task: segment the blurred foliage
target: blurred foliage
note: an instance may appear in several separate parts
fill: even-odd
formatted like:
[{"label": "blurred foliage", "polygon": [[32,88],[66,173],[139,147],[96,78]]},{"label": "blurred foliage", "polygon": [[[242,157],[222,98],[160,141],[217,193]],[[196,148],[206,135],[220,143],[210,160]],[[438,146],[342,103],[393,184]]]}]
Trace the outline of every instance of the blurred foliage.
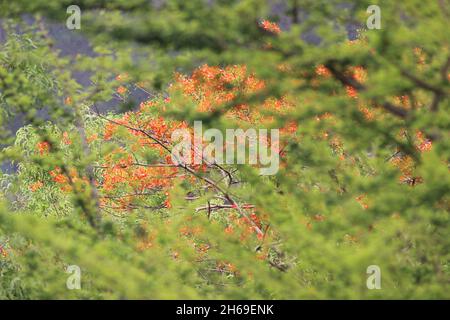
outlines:
[{"label": "blurred foliage", "polygon": [[[47,30],[47,21],[65,22],[71,0],[0,1],[0,15],[6,38],[0,45],[0,99],[1,145],[0,162],[10,161],[18,171],[0,174],[0,299],[89,299],[374,299],[449,298],[450,279],[449,170],[449,99],[450,49],[448,30],[450,7],[447,1],[376,1],[382,11],[382,29],[366,30],[367,8],[373,1],[308,0],[302,1],[139,0],[77,1],[81,9],[81,30],[66,31],[84,35],[92,43],[93,55],[63,56]],[[103,177],[99,166],[117,148],[131,150],[132,134],[123,127],[112,140],[104,139],[108,121],[122,121],[124,114],[97,112],[99,103],[119,99],[123,110],[138,110],[139,102],[134,100],[133,91],[146,92],[159,107],[170,99],[170,108],[160,108],[140,120],[150,121],[161,117],[170,122],[202,120],[205,126],[223,130],[233,125],[260,127],[263,123],[230,120],[226,112],[244,103],[255,110],[269,99],[288,100],[293,107],[288,113],[273,112],[274,127],[283,128],[294,122],[297,130],[285,146],[282,164],[276,176],[261,177],[253,166],[226,167],[240,183],[217,180],[218,188],[205,188],[205,179],[219,179],[220,170],[207,170],[198,174],[196,182],[179,179],[170,184],[170,207],[164,190],[158,190],[132,208],[102,208]],[[204,64],[214,66],[243,65],[266,85],[255,94],[239,95],[210,112],[199,112],[195,100],[173,89],[178,73],[188,75]],[[264,236],[246,232],[247,225],[234,224],[247,210],[234,210],[246,204],[256,206],[254,213],[264,221]],[[81,290],[67,290],[67,265],[79,265],[82,271]],[[366,268],[371,265],[381,266],[382,290],[368,290]],[[28,123],[16,133],[8,132],[7,124],[20,115],[25,117]],[[347,28],[352,23],[360,26],[358,39],[349,42]],[[264,28],[264,20],[278,22],[283,30],[278,34]],[[139,150],[137,160],[150,162],[160,155]],[[83,86],[74,79],[81,71],[89,74],[90,85]],[[220,195],[233,209],[197,210],[220,204]],[[63,190],[57,179],[70,179],[70,188]],[[26,16],[34,18],[31,24],[23,22]],[[127,191],[118,187],[116,193]]]}]

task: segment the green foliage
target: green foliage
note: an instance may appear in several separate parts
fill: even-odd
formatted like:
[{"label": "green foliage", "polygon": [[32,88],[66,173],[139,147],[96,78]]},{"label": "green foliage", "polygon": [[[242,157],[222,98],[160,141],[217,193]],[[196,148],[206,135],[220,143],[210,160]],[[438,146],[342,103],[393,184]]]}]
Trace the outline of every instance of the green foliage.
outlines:
[{"label": "green foliage", "polygon": [[[405,1],[377,1],[382,11],[382,30],[361,30],[357,44],[348,42],[345,24],[356,21],[364,26],[370,1],[322,1],[287,1],[285,14],[294,23],[277,36],[260,28],[262,19],[270,19],[270,6],[262,1],[164,1],[160,7],[143,0],[79,1],[82,12],[82,33],[93,44],[94,56],[62,57],[45,28],[43,17],[65,23],[68,1],[0,1],[0,15],[5,19],[6,41],[0,45],[0,101],[1,145],[0,162],[13,161],[18,172],[0,174],[0,299],[260,299],[448,299],[450,282],[449,199],[449,106],[450,40],[446,32],[450,8],[441,2]],[[160,189],[140,202],[140,207],[130,211],[99,209],[99,198],[102,160],[118,146],[132,152],[130,132],[122,128],[112,141],[104,141],[105,119],[121,120],[122,114],[97,115],[98,104],[120,98],[122,110],[137,109],[137,103],[128,93],[134,90],[149,92],[157,105],[163,105],[168,92],[172,92],[170,110],[155,109],[146,120],[162,117],[176,122],[202,119],[205,126],[226,130],[232,122],[224,114],[234,106],[246,103],[255,109],[267,98],[287,98],[295,107],[287,114],[273,113],[276,127],[282,128],[293,122],[298,125],[295,136],[287,142],[282,166],[275,176],[261,177],[255,167],[228,166],[240,183],[230,187],[217,171],[201,173],[195,184],[191,180],[174,182],[170,193],[171,207],[162,207],[166,197]],[[204,63],[211,65],[244,65],[267,84],[261,93],[237,98],[210,113],[199,113],[191,99],[169,89],[176,71],[187,74]],[[197,210],[201,207],[221,204],[220,193],[202,185],[204,177],[212,179],[242,204],[251,203],[267,220],[271,236],[264,239],[253,234],[243,238],[238,226],[232,234],[223,231],[243,215],[230,210]],[[50,173],[57,167],[67,176],[74,167],[88,183],[74,182],[65,192]],[[382,270],[382,290],[368,290],[366,268],[377,264]],[[81,290],[67,290],[68,265],[81,266]],[[6,130],[7,123],[19,115],[25,115],[28,124],[13,134]],[[367,73],[365,81],[355,85],[348,71],[358,65]],[[78,72],[89,72],[91,84],[83,88],[74,78]],[[420,150],[417,135],[420,131],[432,145],[431,150]],[[150,152],[136,156],[139,161],[150,163],[160,155]],[[23,13],[32,13],[36,19],[30,27],[20,21]],[[319,45],[305,40],[305,33],[320,36]],[[316,68],[324,65],[330,75],[317,78]],[[353,84],[359,98],[348,98],[347,89]],[[50,152],[39,152],[37,144],[47,142]],[[369,120],[361,110],[369,106],[374,118]],[[406,176],[404,160],[414,164]],[[116,88],[124,85],[128,91],[121,95]],[[116,195],[128,190],[119,187]],[[410,101],[406,107],[399,98]],[[115,78],[126,74],[126,81]]]}]

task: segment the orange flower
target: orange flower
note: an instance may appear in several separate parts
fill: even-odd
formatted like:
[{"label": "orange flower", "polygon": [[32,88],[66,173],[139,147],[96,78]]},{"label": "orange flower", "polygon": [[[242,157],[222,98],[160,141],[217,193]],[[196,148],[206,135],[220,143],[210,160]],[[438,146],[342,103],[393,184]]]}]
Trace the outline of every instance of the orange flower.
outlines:
[{"label": "orange flower", "polygon": [[360,107],[360,110],[363,114],[365,119],[369,121],[370,121],[374,120],[375,116],[374,114],[369,108],[365,107]]},{"label": "orange flower", "polygon": [[61,184],[64,184],[68,182],[68,180],[66,176],[62,174],[61,175],[61,170],[58,166],[55,170],[50,171],[50,175],[52,176],[54,182]]},{"label": "orange flower", "polygon": [[30,187],[29,187],[32,192],[34,192],[40,189],[43,185],[44,184],[40,181],[38,181],[30,185]]},{"label": "orange flower", "polygon": [[366,195],[362,194],[364,195],[361,195],[355,198],[355,199],[363,208],[364,209],[368,209],[369,206],[368,205],[366,200],[364,199],[366,199]]},{"label": "orange flower", "polygon": [[346,86],[347,95],[351,98],[356,99],[358,96],[357,90],[351,86]]},{"label": "orange flower", "polygon": [[71,141],[69,138],[69,136],[67,132],[65,132],[64,131],[62,140],[63,144],[67,145],[71,145],[72,142]]},{"label": "orange flower", "polygon": [[127,88],[123,86],[119,86],[116,91],[118,94],[122,95],[126,93],[127,92]]},{"label": "orange flower", "polygon": [[89,144],[98,139],[98,135],[97,134],[94,134],[90,135],[87,139],[87,143]]},{"label": "orange flower", "polygon": [[116,125],[112,123],[108,123],[105,128],[104,136],[104,140],[110,140],[117,129],[117,125]]},{"label": "orange flower", "polygon": [[118,81],[124,81],[128,79],[128,74],[126,73],[122,74],[117,75],[115,79]]},{"label": "orange flower", "polygon": [[233,232],[233,227],[230,225],[225,228],[225,233],[228,234],[232,234]]},{"label": "orange flower", "polygon": [[330,77],[331,75],[331,73],[328,68],[327,68],[323,65],[318,65],[315,71],[317,75],[326,77]]},{"label": "orange flower", "polygon": [[365,69],[363,67],[359,66],[352,68],[353,76],[353,78],[357,81],[361,83],[363,83],[365,82],[367,77],[367,73]]},{"label": "orange flower", "polygon": [[37,145],[37,148],[41,156],[48,153],[50,149],[50,144],[48,142],[44,141],[43,142],[39,142]]},{"label": "orange flower", "polygon": [[3,257],[7,257],[8,256],[8,252],[4,249],[4,247],[0,245],[0,253]]},{"label": "orange flower", "polygon": [[268,21],[269,20],[263,20],[260,24],[261,27],[265,30],[269,32],[274,34],[278,34],[282,32],[281,31],[280,27],[276,23]]},{"label": "orange flower", "polygon": [[166,198],[164,202],[164,206],[167,208],[171,208],[172,206],[170,201],[169,194],[168,192],[165,193],[166,197]]},{"label": "orange flower", "polygon": [[416,133],[416,137],[418,141],[417,149],[422,152],[431,150],[432,146],[432,144],[431,140],[425,138],[423,132],[419,131]]},{"label": "orange flower", "polygon": [[65,98],[64,103],[67,105],[73,104],[71,103],[73,102],[71,97],[69,96]]}]

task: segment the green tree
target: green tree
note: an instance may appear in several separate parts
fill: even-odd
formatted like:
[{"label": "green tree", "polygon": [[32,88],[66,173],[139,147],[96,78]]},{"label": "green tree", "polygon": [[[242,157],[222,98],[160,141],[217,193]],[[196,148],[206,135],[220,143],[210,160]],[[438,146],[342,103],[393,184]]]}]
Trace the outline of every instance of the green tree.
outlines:
[{"label": "green tree", "polygon": [[[79,1],[82,17],[81,30],[70,31],[84,34],[93,45],[94,56],[63,57],[46,29],[46,18],[65,23],[68,1],[24,1],[0,2],[7,38],[0,48],[0,95],[2,127],[18,114],[24,114],[29,124],[14,134],[3,129],[1,161],[13,161],[19,170],[1,175],[0,238],[0,298],[167,298],[248,299],[343,298],[347,299],[448,298],[449,278],[449,101],[450,47],[446,29],[450,8],[442,1],[376,1],[382,13],[381,29],[365,30],[369,1],[287,1],[275,15],[270,4],[260,1],[164,1],[160,4],[143,0]],[[123,199],[138,180],[113,180],[121,187],[106,189],[105,161],[120,171],[129,154],[134,162],[147,165],[162,161],[166,144],[154,131],[184,122],[188,126],[201,119],[207,128],[254,127],[291,128],[283,143],[280,168],[275,176],[260,176],[256,166],[240,165],[201,168],[179,167],[177,173],[186,177],[153,185],[150,193],[127,202],[104,201],[104,197]],[[79,265],[82,271],[82,290],[67,290],[67,265]],[[381,267],[381,290],[368,290],[366,269],[373,264]],[[98,112],[98,105],[116,96],[126,114]],[[132,92],[138,90],[150,94],[150,111],[140,113]],[[226,83],[227,66],[245,66],[245,77]],[[216,100],[209,112],[201,110],[202,103],[232,92],[232,99]],[[91,84],[83,87],[74,79],[77,72],[89,72]],[[349,42],[347,28],[351,24],[361,25],[357,39]],[[142,140],[158,144],[161,148],[132,148]],[[265,83],[257,90],[245,90],[249,81],[244,78]],[[25,12],[36,17],[31,27],[20,19]],[[187,90],[183,80],[197,84],[192,91]],[[38,111],[44,109],[48,116],[44,120]]]}]

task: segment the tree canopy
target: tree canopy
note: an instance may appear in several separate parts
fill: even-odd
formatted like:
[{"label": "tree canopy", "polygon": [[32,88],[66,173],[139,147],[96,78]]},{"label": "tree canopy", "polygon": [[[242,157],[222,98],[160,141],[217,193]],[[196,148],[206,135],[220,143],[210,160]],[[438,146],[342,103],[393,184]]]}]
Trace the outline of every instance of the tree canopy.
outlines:
[{"label": "tree canopy", "polygon": [[[88,52],[66,53],[52,34],[53,25],[65,28],[70,0],[0,1],[0,17],[4,36],[0,43],[0,161],[15,169],[0,171],[0,299],[134,299],[374,299],[449,298],[450,272],[449,177],[449,125],[450,38],[447,31],[450,7],[446,1],[424,1],[254,0],[144,0],[86,0],[75,3],[81,10],[80,29],[64,30],[64,34],[88,40]],[[261,175],[262,163],[220,164],[201,154],[202,164],[173,161],[173,149],[178,141],[171,138],[176,130],[184,128],[192,139],[197,121],[206,129],[216,129],[225,136],[228,129],[279,129],[279,143],[267,138],[263,144],[279,154],[279,168],[274,175]],[[375,4],[381,9],[381,29],[367,29],[368,7]],[[378,266],[381,271],[381,290],[369,290],[367,280],[369,266]],[[69,265],[81,269],[81,289],[68,289]],[[16,132],[10,129],[10,122],[22,117],[25,124]]]}]

